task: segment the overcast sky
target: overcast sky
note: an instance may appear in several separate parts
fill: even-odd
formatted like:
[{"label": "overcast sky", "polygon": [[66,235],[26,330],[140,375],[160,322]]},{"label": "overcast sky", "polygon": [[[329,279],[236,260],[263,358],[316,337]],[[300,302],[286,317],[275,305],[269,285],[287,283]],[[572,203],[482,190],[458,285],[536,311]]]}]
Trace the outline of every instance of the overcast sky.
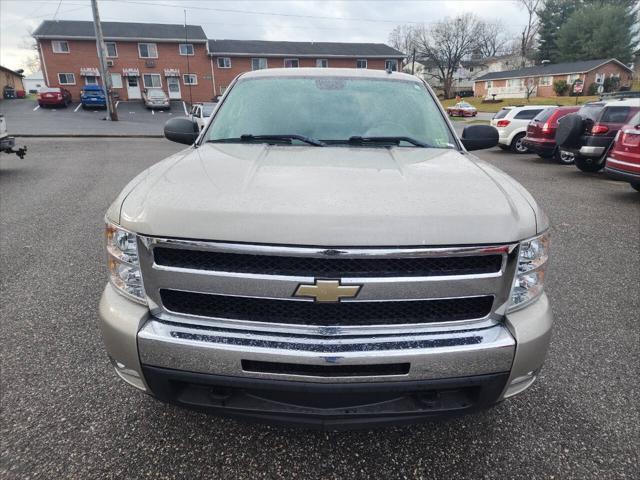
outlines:
[{"label": "overcast sky", "polygon": [[[209,38],[306,41],[387,42],[388,36],[395,25],[403,23],[429,23],[465,12],[472,12],[487,20],[500,19],[511,33],[515,34],[526,21],[525,13],[511,0],[415,1],[361,0],[345,1],[295,0],[281,1],[237,0],[232,1],[198,0],[99,0],[99,8],[102,21],[121,21],[169,23],[183,23],[185,8],[188,23],[202,26]],[[24,57],[34,53],[29,48],[29,33],[45,19],[92,20],[90,0],[0,0],[0,64],[13,69],[24,68]]]}]

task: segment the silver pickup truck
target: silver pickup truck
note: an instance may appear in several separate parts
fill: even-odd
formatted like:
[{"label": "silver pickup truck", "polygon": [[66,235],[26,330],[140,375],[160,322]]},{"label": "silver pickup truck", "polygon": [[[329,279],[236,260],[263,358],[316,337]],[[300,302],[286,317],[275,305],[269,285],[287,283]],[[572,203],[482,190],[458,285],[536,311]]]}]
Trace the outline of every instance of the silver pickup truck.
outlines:
[{"label": "silver pickup truck", "polygon": [[468,152],[497,145],[497,131],[488,125],[471,125],[458,138],[433,92],[421,79],[405,74],[363,69],[265,69],[240,75],[229,88],[204,131],[186,118],[174,118],[165,125],[165,137],[190,146],[139,174],[125,188],[106,212],[106,242],[109,279],[100,303],[101,326],[107,351],[117,374],[129,384],[161,400],[191,408],[261,420],[334,428],[416,421],[428,417],[466,413],[491,406],[528,388],[535,380],[546,356],[553,317],[543,286],[549,250],[548,219],[528,192],[512,178]]}]

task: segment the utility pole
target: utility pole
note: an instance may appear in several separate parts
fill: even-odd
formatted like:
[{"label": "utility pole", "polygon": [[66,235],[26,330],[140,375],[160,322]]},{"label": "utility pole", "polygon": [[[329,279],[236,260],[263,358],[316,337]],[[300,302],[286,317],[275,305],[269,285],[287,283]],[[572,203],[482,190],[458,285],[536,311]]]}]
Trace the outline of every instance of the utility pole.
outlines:
[{"label": "utility pole", "polygon": [[[188,37],[187,16],[186,9],[184,9],[184,17],[185,39],[185,44],[188,44]],[[188,87],[189,87],[189,93],[190,107],[193,106],[192,93],[192,88],[191,77],[190,80]],[[190,78],[190,70],[189,55],[186,56],[187,66],[187,74]],[[195,45],[194,47],[194,54],[195,52]]]},{"label": "utility pole", "polygon": [[414,75],[415,65],[416,50],[417,49],[413,48],[412,57],[412,61],[411,74]]},{"label": "utility pole", "polygon": [[100,20],[97,2],[97,0],[91,0],[96,40],[96,44],[99,62],[99,66],[100,74],[103,80],[103,85],[105,89],[106,101],[106,105],[108,116],[107,118],[113,121],[118,121],[117,111],[114,106],[112,95],[112,84],[110,75],[106,63],[106,52]]}]

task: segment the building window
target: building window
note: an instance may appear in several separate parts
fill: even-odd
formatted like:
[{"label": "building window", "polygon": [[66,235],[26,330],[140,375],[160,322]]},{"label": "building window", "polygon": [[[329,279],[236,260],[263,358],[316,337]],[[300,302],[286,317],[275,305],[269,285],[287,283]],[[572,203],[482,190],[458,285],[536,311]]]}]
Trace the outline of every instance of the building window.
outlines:
[{"label": "building window", "polygon": [[195,74],[184,74],[183,77],[183,81],[185,85],[197,85],[197,75]]},{"label": "building window", "polygon": [[58,77],[59,84],[64,85],[75,85],[75,75],[72,73],[60,73],[59,72]]},{"label": "building window", "polygon": [[387,59],[389,60],[385,60],[385,70],[396,71],[398,70],[398,63],[396,59]]},{"label": "building window", "polygon": [[139,57],[141,58],[158,58],[157,47],[155,43],[138,43]]},{"label": "building window", "polygon": [[299,66],[299,60],[297,59],[291,58],[289,59],[284,59],[284,68],[298,68]]},{"label": "building window", "polygon": [[267,68],[267,59],[265,58],[252,58],[252,70],[256,70],[265,69]]},{"label": "building window", "polygon": [[356,62],[356,68],[361,69],[366,69],[367,67],[367,59],[357,59]]},{"label": "building window", "polygon": [[488,89],[493,87],[493,86],[492,82],[493,81],[489,80],[485,82],[487,90]]},{"label": "building window", "polygon": [[92,75],[88,75],[86,76],[85,77],[85,84],[88,85],[98,85],[98,77]]},{"label": "building window", "polygon": [[52,41],[52,48],[54,53],[69,53],[70,49],[67,41]]},{"label": "building window", "polygon": [[143,74],[143,82],[144,88],[161,88],[161,78],[160,74]]},{"label": "building window", "polygon": [[522,87],[523,82],[521,81],[524,79],[520,78],[513,78],[511,79],[507,79],[507,87]]},{"label": "building window", "polygon": [[226,86],[219,86],[220,95],[223,95],[226,91],[228,87]]},{"label": "building window", "polygon": [[190,56],[194,55],[194,48],[193,44],[179,44],[179,51],[180,55],[186,56]]},{"label": "building window", "polygon": [[218,68],[231,68],[231,59],[228,57],[219,57],[218,56],[217,61]]},{"label": "building window", "polygon": [[551,76],[544,76],[539,78],[539,86],[551,86],[553,82],[553,77]]},{"label": "building window", "polygon": [[122,77],[120,73],[110,73],[112,88],[123,88]]},{"label": "building window", "polygon": [[328,68],[328,60],[326,59],[316,59],[316,67],[319,68]]},{"label": "building window", "polygon": [[116,43],[114,42],[105,42],[106,51],[107,53],[107,57],[118,57]]},{"label": "building window", "polygon": [[567,83],[569,84],[573,84],[576,80],[580,79],[580,74],[571,74],[567,75]]}]

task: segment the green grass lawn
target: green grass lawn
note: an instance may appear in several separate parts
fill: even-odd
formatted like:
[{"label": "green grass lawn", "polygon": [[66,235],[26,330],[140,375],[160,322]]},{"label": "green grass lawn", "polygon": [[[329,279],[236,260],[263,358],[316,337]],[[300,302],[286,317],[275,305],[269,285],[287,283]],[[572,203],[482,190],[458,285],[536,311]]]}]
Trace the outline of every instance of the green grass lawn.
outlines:
[{"label": "green grass lawn", "polygon": [[[462,99],[476,107],[479,112],[484,112],[495,113],[505,106],[516,105],[558,105],[562,106],[569,105],[575,105],[576,97],[565,96],[565,97],[531,97],[528,103],[524,98],[503,99],[501,103],[482,103],[482,98],[470,97],[466,97]],[[590,101],[598,100],[599,96],[580,96],[576,99],[579,105]],[[457,103],[455,99],[449,99],[440,101],[445,109]]]}]

